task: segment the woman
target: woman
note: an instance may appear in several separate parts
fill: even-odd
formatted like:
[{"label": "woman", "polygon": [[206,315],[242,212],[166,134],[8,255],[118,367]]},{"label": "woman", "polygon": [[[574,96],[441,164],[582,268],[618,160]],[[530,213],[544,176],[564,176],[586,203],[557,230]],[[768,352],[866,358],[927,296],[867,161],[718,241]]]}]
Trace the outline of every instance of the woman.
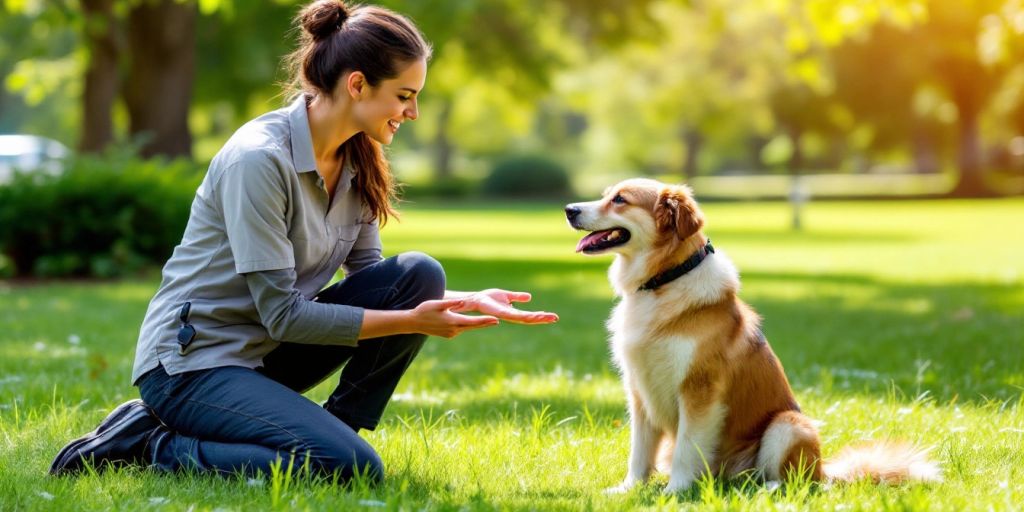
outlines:
[{"label": "woman", "polygon": [[[444,272],[436,261],[418,252],[382,259],[378,227],[394,214],[392,177],[379,145],[390,143],[404,121],[417,119],[417,96],[423,87],[430,48],[410,20],[382,8],[363,6],[350,10],[337,0],[319,0],[306,7],[298,17],[304,35],[290,61],[302,94],[287,107],[259,117],[239,129],[215,157],[193,203],[184,238],[164,268],[163,279],[142,324],[132,378],[143,398],[119,406],[92,432],[64,447],[51,465],[51,474],[71,473],[91,464],[140,463],[171,471],[186,468],[224,473],[268,471],[279,459],[346,479],[359,472],[379,481],[383,473],[380,457],[356,432],[375,428],[398,382],[429,334],[448,338],[504,320],[523,323],[556,322],[554,313],[517,311],[511,303],[529,301],[529,294],[491,289],[475,293],[446,292]],[[300,395],[342,367],[339,384],[322,408]],[[323,290],[341,265],[347,278]]]}]

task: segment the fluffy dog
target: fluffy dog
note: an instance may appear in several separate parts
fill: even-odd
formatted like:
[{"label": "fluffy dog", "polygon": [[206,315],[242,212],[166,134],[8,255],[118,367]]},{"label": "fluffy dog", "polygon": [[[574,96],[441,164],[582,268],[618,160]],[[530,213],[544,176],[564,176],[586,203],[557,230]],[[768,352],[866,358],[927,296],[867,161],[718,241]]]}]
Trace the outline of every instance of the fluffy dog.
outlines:
[{"label": "fluffy dog", "polygon": [[816,423],[801,413],[782,367],[761,331],[759,316],[737,296],[740,286],[737,270],[723,253],[714,249],[702,230],[705,218],[688,187],[667,185],[652,180],[630,179],[609,188],[600,200],[568,205],[564,210],[572,228],[590,231],[578,244],[576,251],[589,255],[612,252],[617,255],[609,271],[609,280],[620,299],[608,321],[612,351],[626,390],[630,416],[631,442],[627,476],[621,485],[610,490],[623,492],[646,480],[654,468],[660,446],[671,455],[667,493],[688,489],[707,468],[729,477],[753,469],[769,480],[784,480],[790,472],[805,472],[814,480],[853,480],[867,477],[882,482],[940,479],[939,468],[924,451],[898,443],[880,442],[846,450],[833,460],[822,462]]}]

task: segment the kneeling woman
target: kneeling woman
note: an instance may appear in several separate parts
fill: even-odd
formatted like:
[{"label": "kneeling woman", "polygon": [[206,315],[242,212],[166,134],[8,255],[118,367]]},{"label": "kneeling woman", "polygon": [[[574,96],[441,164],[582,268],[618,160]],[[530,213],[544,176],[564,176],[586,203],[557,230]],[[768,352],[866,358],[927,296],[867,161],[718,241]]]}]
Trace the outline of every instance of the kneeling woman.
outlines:
[{"label": "kneeling woman", "polygon": [[[348,478],[361,471],[379,480],[383,464],[374,449],[356,433],[361,429],[375,429],[397,383],[429,335],[452,337],[464,331],[498,324],[500,319],[524,323],[556,322],[555,314],[515,310],[511,303],[529,300],[529,294],[497,290],[468,293],[446,292],[444,271],[436,261],[421,253],[407,253],[383,260],[378,229],[393,214],[393,181],[380,147],[391,142],[402,122],[418,118],[417,96],[424,84],[430,48],[411,21],[383,8],[364,6],[350,10],[337,0],[320,0],[306,7],[299,16],[303,35],[291,63],[302,92],[288,107],[258,117],[237,131],[213,160],[194,201],[184,237],[163,270],[163,279],[142,323],[133,376],[143,398],[119,406],[94,431],[66,446],[51,464],[52,474],[71,473],[91,464],[139,463],[170,471],[185,468],[224,473],[268,471],[274,462],[295,457],[297,467],[307,463],[316,471]],[[339,384],[322,407],[300,395],[342,367]],[[324,289],[340,266],[346,271],[344,280]]]}]

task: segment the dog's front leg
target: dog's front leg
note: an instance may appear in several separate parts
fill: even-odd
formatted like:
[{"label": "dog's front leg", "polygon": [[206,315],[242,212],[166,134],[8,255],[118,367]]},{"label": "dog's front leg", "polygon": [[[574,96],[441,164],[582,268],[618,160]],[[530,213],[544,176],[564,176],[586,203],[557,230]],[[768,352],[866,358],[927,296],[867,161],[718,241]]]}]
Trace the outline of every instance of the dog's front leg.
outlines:
[{"label": "dog's front leg", "polygon": [[661,436],[661,431],[652,424],[638,397],[633,396],[630,401],[629,407],[630,415],[631,441],[628,471],[625,480],[617,486],[606,490],[607,493],[613,494],[626,492],[647,480],[653,469],[656,452]]},{"label": "dog's front leg", "polygon": [[673,453],[669,481],[664,491],[667,494],[675,493],[689,489],[699,476],[711,468],[714,464],[724,416],[724,408],[719,405],[713,405],[700,412],[688,411],[684,404],[680,404],[679,421]]}]

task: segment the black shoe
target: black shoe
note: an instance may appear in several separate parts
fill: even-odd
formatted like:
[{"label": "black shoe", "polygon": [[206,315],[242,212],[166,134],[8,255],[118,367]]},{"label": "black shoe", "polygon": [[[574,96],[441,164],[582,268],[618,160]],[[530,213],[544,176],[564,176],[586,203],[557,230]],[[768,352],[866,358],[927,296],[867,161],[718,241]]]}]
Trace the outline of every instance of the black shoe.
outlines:
[{"label": "black shoe", "polygon": [[72,441],[59,451],[48,471],[52,475],[60,475],[82,471],[88,461],[98,469],[110,464],[136,463],[144,460],[147,442],[153,433],[162,427],[162,423],[142,400],[136,399],[120,405],[105,418],[95,430],[78,439]]}]

